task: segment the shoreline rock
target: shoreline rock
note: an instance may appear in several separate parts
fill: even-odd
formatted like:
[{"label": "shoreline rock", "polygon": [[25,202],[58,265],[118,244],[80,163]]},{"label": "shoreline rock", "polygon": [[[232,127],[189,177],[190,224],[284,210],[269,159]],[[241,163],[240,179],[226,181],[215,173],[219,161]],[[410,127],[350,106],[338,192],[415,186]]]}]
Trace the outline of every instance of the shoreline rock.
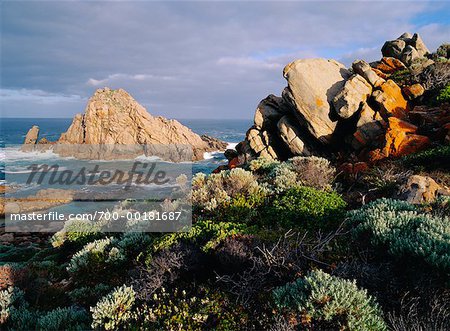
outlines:
[{"label": "shoreline rock", "polygon": [[[77,148],[73,148],[69,145],[86,145],[151,146],[145,149],[147,155],[149,149],[153,152],[170,154],[171,161],[179,149],[185,149],[192,148],[192,155],[189,160],[197,161],[203,160],[203,153],[226,149],[227,144],[217,139],[205,135],[200,136],[176,120],[153,116],[128,93],[122,89],[114,90],[104,88],[97,90],[89,100],[84,113],[75,115],[69,128],[60,137],[51,148],[56,152],[65,156],[73,156],[90,157],[85,154],[79,155]],[[27,146],[35,145],[37,140],[36,130],[34,126],[27,135]],[[39,143],[43,145],[50,143],[42,139]],[[110,153],[104,157],[114,158],[114,153]],[[186,161],[186,155],[182,155],[180,161]],[[164,146],[168,146],[169,151],[163,151]]]}]

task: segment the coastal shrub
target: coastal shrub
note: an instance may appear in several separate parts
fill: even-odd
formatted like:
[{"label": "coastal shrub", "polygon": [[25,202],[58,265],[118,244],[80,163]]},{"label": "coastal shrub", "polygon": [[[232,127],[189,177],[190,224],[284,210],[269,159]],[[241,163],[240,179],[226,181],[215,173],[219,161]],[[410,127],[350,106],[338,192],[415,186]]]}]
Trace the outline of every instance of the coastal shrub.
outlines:
[{"label": "coastal shrub", "polygon": [[335,174],[335,170],[328,160],[324,158],[314,156],[308,157],[302,157],[293,157],[285,162],[276,164],[272,166],[268,177],[271,178],[270,184],[272,184],[274,191],[280,193],[297,186],[307,186],[322,190],[330,190]]},{"label": "coastal shrub", "polygon": [[280,163],[281,162],[262,157],[249,161],[248,168],[253,172],[262,174],[266,174],[270,172],[276,167],[280,164]]},{"label": "coastal shrub", "polygon": [[199,221],[195,224],[192,227],[188,232],[179,232],[166,234],[160,238],[156,239],[153,248],[155,252],[164,249],[169,248],[175,244],[184,241],[194,243],[200,246],[205,253],[214,248],[223,240],[228,237],[233,235],[247,233],[252,230],[243,224],[228,222],[215,222],[208,220],[206,221]]},{"label": "coastal shrub", "polygon": [[450,84],[447,85],[447,86],[440,90],[438,95],[436,99],[438,103],[441,103],[450,102]]},{"label": "coastal shrub", "polygon": [[268,219],[277,224],[290,227],[329,227],[345,215],[346,202],[335,192],[328,192],[322,191],[309,187],[294,187],[283,194],[277,197],[273,200],[272,205],[268,210]]},{"label": "coastal shrub", "polygon": [[153,296],[141,315],[145,316],[145,325],[147,329],[156,330],[173,330],[176,325],[176,330],[237,330],[242,328],[242,322],[247,318],[244,312],[237,306],[231,303],[223,293],[201,287],[203,288],[196,288],[194,294],[187,293],[185,290],[180,290],[176,288],[172,290],[168,290],[161,288]]},{"label": "coastal shrub", "polygon": [[355,281],[351,281],[332,276],[322,271],[310,271],[305,278],[297,280],[284,286],[277,288],[273,291],[273,296],[275,304],[278,308],[297,313],[301,316],[302,323],[306,326],[311,326],[315,329],[326,329],[328,328],[344,330],[388,330],[381,316],[381,311],[378,305],[373,298],[368,295],[366,290],[358,288]]},{"label": "coastal shrub", "polygon": [[111,291],[111,285],[100,283],[93,286],[82,286],[74,289],[68,293],[69,297],[73,302],[78,304],[85,305],[95,304],[99,299],[107,294]]},{"label": "coastal shrub", "polygon": [[150,245],[153,239],[149,235],[145,233],[139,232],[126,232],[116,241],[115,245],[121,250],[128,256],[133,256],[139,254],[143,250],[149,245]]},{"label": "coastal shrub", "polygon": [[26,301],[24,297],[24,292],[16,287],[10,287],[0,291],[0,325],[5,325],[8,329],[17,330],[26,330],[30,329],[34,327],[35,319],[35,315],[28,309],[30,305]]},{"label": "coastal shrub", "polygon": [[413,154],[408,155],[402,158],[403,164],[407,166],[419,167],[427,169],[441,169],[450,170],[450,146],[440,146],[420,152]]},{"label": "coastal shrub", "polygon": [[449,43],[445,43],[441,45],[440,45],[437,50],[436,53],[439,57],[443,57],[449,59],[450,57],[450,45]]},{"label": "coastal shrub", "polygon": [[395,331],[416,330],[450,330],[450,298],[448,293],[441,293],[443,294],[434,295],[430,298],[412,297],[406,296],[401,300],[400,309],[397,311],[391,312],[387,314],[387,321],[391,330]]},{"label": "coastal shrub", "polygon": [[391,196],[397,193],[401,185],[412,175],[411,171],[402,169],[402,168],[393,164],[387,164],[373,167],[367,172],[362,175],[362,179],[364,183],[368,185],[368,187],[371,191],[375,191],[385,196]]},{"label": "coastal shrub", "polygon": [[139,299],[148,300],[154,293],[167,284],[172,284],[178,280],[191,275],[197,270],[202,267],[201,263],[205,254],[199,248],[192,244],[183,242],[172,245],[170,248],[164,249],[148,256],[144,265],[138,267],[137,271],[134,275],[132,283],[133,287],[138,294]]},{"label": "coastal shrub", "polygon": [[330,189],[332,183],[334,179],[336,172],[335,168],[331,165],[329,160],[321,157],[312,156],[308,157],[302,157],[298,156],[298,157],[291,158],[288,162],[290,162],[294,171],[297,175],[301,185],[313,187],[317,189]]},{"label": "coastal shrub", "polygon": [[81,273],[86,272],[89,274],[103,270],[111,266],[119,266],[126,258],[124,251],[114,245],[114,239],[110,237],[110,238],[96,240],[84,246],[81,250],[74,254],[69,263],[67,270],[71,273]]},{"label": "coastal shrub", "polygon": [[24,292],[16,287],[11,286],[0,291],[0,325],[6,322],[10,316],[12,307],[22,307],[26,305],[24,298]]},{"label": "coastal shrub", "polygon": [[233,197],[240,196],[249,196],[253,194],[262,194],[263,188],[259,186],[256,177],[249,171],[240,168],[236,168],[228,171],[223,171],[216,174],[206,175],[201,173],[194,175],[192,182],[192,190],[191,197],[194,207],[210,211],[222,206],[226,203],[231,201]]},{"label": "coastal shrub", "polygon": [[393,80],[397,85],[402,86],[406,85],[410,83],[412,79],[412,75],[410,70],[408,69],[401,69],[403,70],[398,70],[389,77],[389,79]]},{"label": "coastal shrub", "polygon": [[271,185],[272,184],[275,192],[280,193],[288,190],[294,187],[301,185],[297,175],[294,170],[291,164],[284,162],[277,166],[271,171],[270,176],[272,179]]},{"label": "coastal shrub", "polygon": [[66,307],[64,308],[57,308],[49,312],[38,318],[37,323],[37,330],[42,331],[67,330],[74,331],[78,331],[87,330],[89,327],[89,316],[85,310],[73,307]]},{"label": "coastal shrub", "polygon": [[437,269],[448,272],[450,269],[450,219],[446,217],[436,217],[432,215],[421,212],[413,205],[403,201],[387,199],[380,199],[366,205],[359,209],[349,213],[349,219],[353,226],[353,233],[357,236],[369,236],[372,245],[380,247],[387,247],[388,252],[392,255],[398,257],[408,256],[421,259]]},{"label": "coastal shrub", "polygon": [[95,239],[99,238],[102,234],[100,233],[101,227],[97,224],[90,221],[84,220],[77,220],[73,219],[66,222],[63,229],[52,236],[51,241],[53,247],[60,247],[67,242],[76,244],[82,246]]},{"label": "coastal shrub", "polygon": [[432,214],[437,217],[450,217],[450,196],[441,196],[431,203],[430,205],[432,209]]},{"label": "coastal shrub", "polygon": [[267,194],[263,190],[255,193],[248,196],[242,195],[238,195],[232,198],[229,202],[225,203],[222,207],[215,211],[215,215],[214,216],[218,219],[230,222],[239,222],[246,223],[258,218],[260,214],[259,208],[265,204],[268,200]]},{"label": "coastal shrub", "polygon": [[117,288],[100,300],[96,305],[97,306],[91,308],[92,316],[92,328],[97,329],[112,330],[121,329],[125,329],[130,326],[129,324],[135,317],[134,307],[136,299],[135,298],[136,294],[132,287],[124,285]]},{"label": "coastal shrub", "polygon": [[25,268],[21,268],[17,266],[14,266],[9,264],[5,264],[5,265],[0,266],[0,290],[3,290],[15,285],[21,284],[25,281],[27,272]]}]

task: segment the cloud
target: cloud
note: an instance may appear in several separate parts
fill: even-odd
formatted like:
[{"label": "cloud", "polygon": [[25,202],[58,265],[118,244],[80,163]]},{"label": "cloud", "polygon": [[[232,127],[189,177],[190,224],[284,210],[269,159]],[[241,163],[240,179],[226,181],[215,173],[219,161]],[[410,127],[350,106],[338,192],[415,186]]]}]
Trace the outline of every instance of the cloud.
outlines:
[{"label": "cloud", "polygon": [[86,100],[86,98],[79,95],[68,95],[48,92],[40,90],[20,89],[16,90],[12,89],[0,89],[0,99],[4,102],[20,102],[24,101],[29,102],[33,102],[41,104],[50,104],[69,103],[74,102],[78,103],[82,101]]},{"label": "cloud", "polygon": [[232,68],[237,67],[235,66],[242,67],[261,69],[268,69],[270,70],[283,68],[281,63],[277,63],[260,60],[249,57],[223,57],[218,59],[217,64],[222,65],[230,66]]},{"label": "cloud", "polygon": [[[431,2],[308,2],[303,1],[283,2],[152,2],[5,2],[1,3],[2,88],[14,90],[41,90],[53,95],[89,97],[97,87],[125,88],[139,103],[152,105],[149,110],[152,114],[174,117],[189,118],[252,117],[257,103],[269,93],[280,94],[286,83],[282,76],[282,67],[297,58],[320,57],[340,59],[349,66],[355,56],[375,60],[384,41],[395,38],[405,31],[419,31],[430,48],[435,48],[440,38],[448,38],[450,26],[441,14],[450,11],[450,4],[438,4]],[[3,100],[4,110],[10,116],[28,116],[34,106],[30,102],[19,107],[20,100]],[[63,100],[59,112],[69,116],[73,113],[73,107],[66,106],[71,103]]]},{"label": "cloud", "polygon": [[114,82],[126,80],[131,81],[143,81],[152,79],[155,80],[174,80],[176,77],[168,76],[162,76],[147,74],[133,74],[135,75],[117,73],[116,74],[112,74],[103,79],[99,79],[89,78],[86,84],[89,86],[97,87],[106,85],[114,83]]}]

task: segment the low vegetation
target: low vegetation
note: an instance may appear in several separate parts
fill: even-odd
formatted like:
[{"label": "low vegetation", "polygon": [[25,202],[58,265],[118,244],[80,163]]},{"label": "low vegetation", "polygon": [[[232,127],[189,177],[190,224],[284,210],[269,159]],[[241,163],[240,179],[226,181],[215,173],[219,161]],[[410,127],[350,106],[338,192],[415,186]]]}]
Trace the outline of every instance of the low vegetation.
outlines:
[{"label": "low vegetation", "polygon": [[[390,195],[407,176],[448,158],[448,147],[438,147],[385,165],[381,164],[369,171],[352,178],[350,185],[326,159],[298,157],[282,163],[260,159],[254,160],[244,169],[235,169],[210,175],[198,174],[194,177],[190,198],[193,204],[193,226],[182,233],[99,233],[95,223],[69,221],[62,231],[38,244],[28,245],[4,245],[0,247],[0,322],[5,330],[39,329],[104,330],[262,330],[410,330],[415,329],[450,330],[449,302],[450,244],[449,200],[441,198],[427,205],[412,205],[403,201],[378,198]],[[361,200],[354,199],[353,192],[360,192]]]}]

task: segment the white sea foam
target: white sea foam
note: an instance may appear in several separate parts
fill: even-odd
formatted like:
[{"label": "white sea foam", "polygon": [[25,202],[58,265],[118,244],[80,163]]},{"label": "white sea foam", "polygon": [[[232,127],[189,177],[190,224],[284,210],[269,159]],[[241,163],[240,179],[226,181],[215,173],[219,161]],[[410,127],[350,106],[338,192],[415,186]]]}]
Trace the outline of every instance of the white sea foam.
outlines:
[{"label": "white sea foam", "polygon": [[29,161],[44,160],[57,158],[60,157],[51,150],[39,151],[32,151],[26,152],[22,151],[19,147],[6,147],[1,150],[0,154],[6,162],[17,161]]},{"label": "white sea foam", "polygon": [[[205,160],[212,159],[223,154],[225,150],[219,150],[215,151],[209,152],[204,152],[203,157]],[[228,142],[227,145],[226,149],[235,149],[238,143],[234,143]]]},{"label": "white sea foam", "polygon": [[237,143],[228,143],[226,150],[227,149],[235,149],[235,147],[239,144]]}]

